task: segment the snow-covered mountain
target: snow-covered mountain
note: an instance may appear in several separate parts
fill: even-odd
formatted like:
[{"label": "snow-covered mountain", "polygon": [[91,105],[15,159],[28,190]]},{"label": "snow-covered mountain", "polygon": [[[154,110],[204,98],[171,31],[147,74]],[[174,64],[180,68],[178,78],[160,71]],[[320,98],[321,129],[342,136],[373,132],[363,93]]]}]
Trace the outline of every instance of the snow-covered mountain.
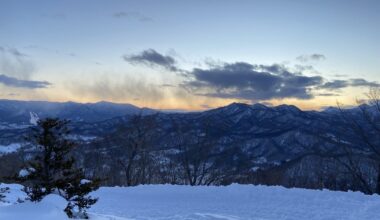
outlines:
[{"label": "snow-covered mountain", "polygon": [[144,108],[142,109],[130,104],[120,104],[107,102],[87,103],[63,102],[32,101],[0,100],[0,123],[17,124],[34,124],[37,118],[56,117],[81,122],[97,122],[129,114],[134,114],[142,112],[148,113],[154,110]]}]

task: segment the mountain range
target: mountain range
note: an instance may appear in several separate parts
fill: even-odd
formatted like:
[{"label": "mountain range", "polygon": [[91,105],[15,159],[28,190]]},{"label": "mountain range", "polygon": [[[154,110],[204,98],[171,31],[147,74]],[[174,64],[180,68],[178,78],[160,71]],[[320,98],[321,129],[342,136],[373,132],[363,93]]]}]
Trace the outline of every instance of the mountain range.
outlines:
[{"label": "mountain range", "polygon": [[[337,147],[331,143],[338,139],[342,143],[360,145],[357,135],[347,130],[348,123],[342,116],[342,109],[331,107],[321,111],[304,111],[292,105],[283,105],[271,107],[260,104],[233,103],[227,106],[200,112],[165,112],[133,106],[128,104],[118,104],[103,102],[89,104],[23,101],[0,100],[0,154],[3,158],[10,157],[10,152],[29,152],[27,145],[20,147],[25,137],[38,119],[48,117],[57,117],[71,120],[72,138],[81,143],[76,155],[80,164],[91,175],[107,176],[107,185],[125,185],[125,172],[121,161],[128,161],[131,153],[126,147],[130,137],[140,124],[133,124],[133,119],[137,114],[143,119],[150,117],[154,122],[154,128],[143,130],[142,136],[155,139],[149,143],[149,148],[143,148],[144,155],[140,155],[135,158],[136,179],[134,184],[147,183],[205,184],[226,184],[234,182],[275,184],[313,188],[321,188],[362,190],[355,182],[352,176],[344,173],[344,168],[330,156],[322,158],[316,156],[321,149]],[[368,159],[359,163],[363,173],[373,189],[375,180],[372,174],[377,171]],[[343,111],[361,122],[360,112],[364,108],[375,112],[374,106],[361,106]],[[7,149],[6,154],[1,154],[1,148]],[[15,151],[9,150],[11,146],[15,146]],[[132,125],[132,130],[128,130],[128,125]]]}]

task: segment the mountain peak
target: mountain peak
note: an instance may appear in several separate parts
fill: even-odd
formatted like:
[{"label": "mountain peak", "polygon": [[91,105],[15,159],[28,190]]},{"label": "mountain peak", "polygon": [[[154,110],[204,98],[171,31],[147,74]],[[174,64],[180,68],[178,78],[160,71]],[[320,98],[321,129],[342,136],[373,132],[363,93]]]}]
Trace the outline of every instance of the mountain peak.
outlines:
[{"label": "mountain peak", "polygon": [[293,105],[288,105],[284,104],[282,105],[281,105],[274,107],[276,110],[284,111],[297,112],[301,112],[301,110],[297,107]]},{"label": "mountain peak", "polygon": [[243,103],[234,102],[224,107],[221,108],[229,109],[235,111],[246,109],[250,108],[251,106],[247,104]]},{"label": "mountain peak", "polygon": [[219,112],[225,114],[234,114],[238,112],[243,111],[246,109],[248,109],[251,107],[247,104],[243,103],[240,103],[234,102],[226,106],[221,107],[207,111],[205,112]]},{"label": "mountain peak", "polygon": [[248,105],[248,104],[236,102],[234,102],[230,104],[224,107],[247,107]]}]

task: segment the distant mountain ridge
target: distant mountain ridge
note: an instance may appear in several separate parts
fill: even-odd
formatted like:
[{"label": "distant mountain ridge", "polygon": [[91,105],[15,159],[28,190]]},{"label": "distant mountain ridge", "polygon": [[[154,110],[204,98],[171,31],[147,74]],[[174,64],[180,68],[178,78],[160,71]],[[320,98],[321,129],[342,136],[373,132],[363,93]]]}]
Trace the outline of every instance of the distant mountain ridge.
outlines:
[{"label": "distant mountain ridge", "polygon": [[[7,99],[0,99],[0,122],[8,121],[19,122],[26,122],[30,120],[30,114],[40,117],[56,117],[74,120],[74,121],[95,122],[106,120],[111,118],[130,114],[143,113],[163,112],[168,113],[193,113],[192,111],[180,110],[160,110],[143,107],[141,108],[131,104],[125,103],[116,103],[103,101],[92,103],[81,103],[69,101],[65,102],[37,101],[9,100]],[[225,109],[234,110],[245,107],[255,110],[268,110],[302,112],[311,112],[309,111],[304,111],[293,105],[266,106],[266,105],[258,103],[252,105],[243,103],[237,103],[235,102],[228,105],[212,109],[197,112],[219,111]],[[330,106],[317,112],[338,112],[339,108]],[[359,106],[350,108],[353,110],[361,106]]]},{"label": "distant mountain ridge", "polygon": [[0,122],[19,124],[29,124],[31,117],[36,118],[55,117],[67,119],[77,122],[97,122],[124,115],[142,113],[150,113],[155,111],[147,108],[142,108],[129,104],[120,104],[102,101],[103,102],[91,103],[61,102],[33,101],[0,100]]}]

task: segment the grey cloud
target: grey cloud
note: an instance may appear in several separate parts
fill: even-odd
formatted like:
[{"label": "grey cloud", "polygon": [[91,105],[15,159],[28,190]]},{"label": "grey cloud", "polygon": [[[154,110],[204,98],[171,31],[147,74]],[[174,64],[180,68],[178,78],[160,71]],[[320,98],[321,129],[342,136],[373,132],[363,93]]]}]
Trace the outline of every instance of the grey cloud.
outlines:
[{"label": "grey cloud", "polygon": [[142,64],[150,66],[159,66],[171,71],[175,72],[180,70],[176,67],[176,60],[172,57],[163,55],[152,49],[147,49],[149,50],[145,50],[138,54],[130,55],[123,55],[122,58],[126,61],[132,64]]},{"label": "grey cloud", "polygon": [[233,98],[251,100],[267,100],[275,98],[291,98],[308,99],[312,98],[311,89],[323,83],[323,78],[319,76],[305,76],[299,73],[293,73],[283,66],[278,64],[270,65],[254,65],[243,62],[229,64],[227,63],[218,67],[214,67],[209,69],[202,69],[196,68],[187,74],[193,79],[186,82],[182,85],[189,91],[197,95],[225,98]]},{"label": "grey cloud", "polygon": [[343,74],[336,74],[332,76],[340,78],[342,77],[346,77],[349,75]]},{"label": "grey cloud", "polygon": [[313,74],[320,75],[321,73],[315,69],[312,65],[300,65],[296,64],[294,67],[296,71],[297,70],[299,72],[307,72]]},{"label": "grey cloud", "polygon": [[[132,64],[141,64],[153,67],[160,67],[176,73],[181,73],[185,80],[179,85],[179,89],[183,89],[192,95],[211,97],[241,99],[253,101],[260,101],[274,99],[290,98],[305,99],[311,99],[315,96],[328,96],[339,95],[323,91],[324,89],[337,90],[351,86],[378,86],[378,82],[369,82],[363,79],[359,79],[337,80],[329,81],[320,76],[312,65],[296,65],[294,69],[281,64],[263,65],[252,64],[245,62],[228,63],[218,62],[207,62],[207,67],[195,68],[190,71],[186,71],[178,67],[176,60],[172,56],[160,54],[153,49],[148,49],[139,53],[130,55],[125,55],[121,58]],[[323,60],[326,56],[319,54],[312,54],[298,58],[306,61],[311,60]],[[317,76],[308,76],[304,73],[317,73]],[[171,87],[173,86],[164,84],[159,87]]]},{"label": "grey cloud", "polygon": [[12,47],[6,47],[8,48],[2,47],[0,45],[0,52],[4,53],[8,53],[16,57],[23,57],[27,56],[26,54],[21,52],[17,49]]},{"label": "grey cloud", "polygon": [[360,78],[355,78],[357,79],[339,80],[335,80],[328,82],[325,83],[318,88],[324,89],[337,90],[348,87],[380,87],[380,84],[376,82],[370,82],[364,79]]},{"label": "grey cloud", "polygon": [[137,20],[141,22],[146,22],[153,21],[153,19],[152,18],[142,14],[138,12],[133,11],[129,12],[122,11],[120,12],[115,13],[112,15],[116,18],[126,18],[133,19]]},{"label": "grey cloud", "polygon": [[318,61],[322,61],[326,59],[326,57],[322,54],[311,54],[307,55],[302,55],[297,57],[296,59],[301,62]]},{"label": "grey cloud", "polygon": [[339,89],[347,87],[349,84],[349,82],[345,80],[335,80],[333,81],[324,83],[324,84],[320,86],[320,88],[325,89]]},{"label": "grey cloud", "polygon": [[285,67],[285,66],[278,64],[275,64],[271,65],[251,65],[256,69],[260,69],[258,70],[266,71],[277,74],[288,74],[288,70]]},{"label": "grey cloud", "polygon": [[15,48],[8,48],[8,52],[15,56],[16,57],[23,57],[27,56],[27,55],[21,52]]},{"label": "grey cloud", "polygon": [[357,79],[351,79],[350,81],[350,85],[356,87],[362,87],[360,86],[369,87],[380,87],[380,84],[376,82],[370,82],[364,79],[360,78],[355,78]]},{"label": "grey cloud", "polygon": [[35,89],[41,88],[45,88],[51,85],[52,84],[46,81],[38,81],[26,80],[22,80],[12,77],[11,77],[1,74],[0,77],[0,83],[1,83],[7,86],[20,88]]}]

